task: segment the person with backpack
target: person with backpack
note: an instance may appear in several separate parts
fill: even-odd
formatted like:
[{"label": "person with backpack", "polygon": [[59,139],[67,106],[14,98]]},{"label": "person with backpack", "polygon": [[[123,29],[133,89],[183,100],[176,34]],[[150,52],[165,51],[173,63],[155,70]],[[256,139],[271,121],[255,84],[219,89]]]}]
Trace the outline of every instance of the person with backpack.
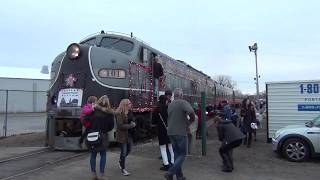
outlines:
[{"label": "person with backpack", "polygon": [[232,121],[231,120],[232,114],[232,110],[227,100],[223,100],[222,103],[223,109],[223,113],[224,119]]},{"label": "person with backpack", "polygon": [[236,110],[235,108],[232,108],[232,113],[231,120],[233,124],[237,127],[238,121],[239,116],[237,115]]},{"label": "person with backpack", "polygon": [[131,175],[130,174],[127,170],[125,164],[126,158],[130,152],[131,150],[132,142],[132,138],[128,130],[133,128],[136,126],[135,122],[129,120],[128,116],[129,112],[132,107],[132,105],[129,99],[122,99],[116,111],[116,120],[117,124],[116,135],[116,139],[120,144],[121,152],[120,154],[119,167],[121,170],[122,175],[127,176]]},{"label": "person with backpack", "polygon": [[[161,95],[157,104],[157,106],[152,115],[152,118],[153,122],[156,122],[158,129],[158,138],[161,155],[163,163],[163,166],[159,169],[165,171],[166,171],[170,168],[170,164],[173,164],[174,164],[174,154],[172,145],[167,134],[167,126],[168,112],[167,112],[169,100],[165,95]],[[169,157],[167,153],[167,146],[170,153],[170,163],[169,162]]]},{"label": "person with backpack", "polygon": [[[105,179],[106,154],[106,152],[108,145],[108,132],[114,128],[114,112],[110,105],[109,98],[105,95],[100,97],[94,109],[93,113],[91,117],[91,125],[88,129],[87,140],[87,144],[88,148],[91,152],[90,163],[92,175],[92,180],[101,180]],[[96,169],[96,159],[98,151],[100,154],[100,174],[101,175],[97,176]]]}]

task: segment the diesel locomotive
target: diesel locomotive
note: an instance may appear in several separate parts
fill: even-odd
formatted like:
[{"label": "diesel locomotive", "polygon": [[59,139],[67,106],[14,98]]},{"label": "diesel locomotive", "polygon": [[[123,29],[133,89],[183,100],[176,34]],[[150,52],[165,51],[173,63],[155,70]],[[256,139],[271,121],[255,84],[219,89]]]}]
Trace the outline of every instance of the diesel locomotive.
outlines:
[{"label": "diesel locomotive", "polygon": [[[47,108],[48,112],[47,121],[47,143],[56,149],[67,150],[78,150],[83,148],[78,146],[78,140],[81,135],[83,128],[79,119],[82,105],[86,103],[86,98],[93,95],[99,97],[103,95],[108,96],[113,107],[117,107],[121,99],[127,98],[130,99],[133,105],[132,111],[134,120],[137,125],[135,129],[135,134],[137,139],[146,138],[153,136],[153,124],[151,120],[152,111],[159,95],[164,94],[165,90],[178,88],[182,88],[184,92],[184,98],[191,103],[197,102],[200,103],[200,92],[206,92],[206,105],[213,107],[217,106],[221,100],[227,99],[232,103],[237,99],[233,90],[218,84],[207,75],[191,66],[183,61],[175,59],[155,49],[146,43],[133,36],[120,33],[102,31],[85,38],[78,43],[73,43],[68,46],[66,50],[57,56],[52,63],[51,70],[51,82],[48,94],[48,99]],[[153,67],[156,58],[159,60],[163,70],[163,75],[159,77],[154,76],[155,69]],[[113,142],[115,135],[114,130],[109,132],[109,140]]]}]

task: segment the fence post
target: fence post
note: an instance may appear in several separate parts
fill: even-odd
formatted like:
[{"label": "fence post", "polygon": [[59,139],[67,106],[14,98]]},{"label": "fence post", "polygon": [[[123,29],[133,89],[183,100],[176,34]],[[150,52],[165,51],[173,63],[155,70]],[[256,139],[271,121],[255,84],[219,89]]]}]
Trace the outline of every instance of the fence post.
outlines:
[{"label": "fence post", "polygon": [[206,136],[207,132],[206,134],[206,101],[205,103],[206,97],[205,92],[201,92],[201,114],[202,112],[201,117],[201,128],[202,144],[202,156],[206,156],[207,151]]},{"label": "fence post", "polygon": [[7,121],[8,107],[8,90],[6,90],[6,103],[5,112],[5,116],[3,128],[5,138],[7,135]]}]

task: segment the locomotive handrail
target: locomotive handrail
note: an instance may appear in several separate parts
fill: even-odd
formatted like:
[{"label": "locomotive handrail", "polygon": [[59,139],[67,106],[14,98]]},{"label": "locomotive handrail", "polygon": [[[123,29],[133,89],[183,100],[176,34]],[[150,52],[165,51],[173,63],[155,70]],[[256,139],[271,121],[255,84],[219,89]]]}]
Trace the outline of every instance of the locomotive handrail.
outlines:
[{"label": "locomotive handrail", "polygon": [[[104,33],[107,34],[115,35],[119,35],[127,37],[132,38],[141,42],[144,44],[149,45],[147,46],[151,46],[150,44],[138,38],[137,37],[130,34],[122,33],[123,32],[109,31],[105,31]],[[94,33],[90,35],[89,35],[84,38],[80,40],[80,43],[84,41],[86,39],[90,37],[95,36],[101,34],[103,34],[100,32],[96,32],[98,33]]]},{"label": "locomotive handrail", "polygon": [[122,33],[122,32],[111,31],[107,31],[104,33],[109,34],[120,35],[132,38],[137,40],[147,45],[152,46],[150,44],[146,42],[141,39],[136,37],[137,36],[133,36],[133,32],[131,36],[131,34]]},{"label": "locomotive handrail", "polygon": [[88,38],[102,33],[98,32],[96,33],[94,33],[89,35],[85,37],[80,40],[80,43],[84,41],[84,40]]}]

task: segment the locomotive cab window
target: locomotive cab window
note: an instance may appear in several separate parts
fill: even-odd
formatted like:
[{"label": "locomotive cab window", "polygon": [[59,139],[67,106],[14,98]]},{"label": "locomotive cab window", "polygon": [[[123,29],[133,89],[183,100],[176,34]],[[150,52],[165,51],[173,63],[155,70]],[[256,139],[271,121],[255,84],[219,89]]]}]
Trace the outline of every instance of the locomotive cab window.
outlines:
[{"label": "locomotive cab window", "polygon": [[143,47],[142,47],[140,51],[140,59],[142,63],[147,64],[149,55],[149,51],[150,52],[147,48]]},{"label": "locomotive cab window", "polygon": [[109,37],[104,37],[106,38],[103,38],[100,44],[101,47],[109,48],[118,50],[122,52],[128,52],[132,51],[133,47],[133,43],[129,41],[121,39]]}]

